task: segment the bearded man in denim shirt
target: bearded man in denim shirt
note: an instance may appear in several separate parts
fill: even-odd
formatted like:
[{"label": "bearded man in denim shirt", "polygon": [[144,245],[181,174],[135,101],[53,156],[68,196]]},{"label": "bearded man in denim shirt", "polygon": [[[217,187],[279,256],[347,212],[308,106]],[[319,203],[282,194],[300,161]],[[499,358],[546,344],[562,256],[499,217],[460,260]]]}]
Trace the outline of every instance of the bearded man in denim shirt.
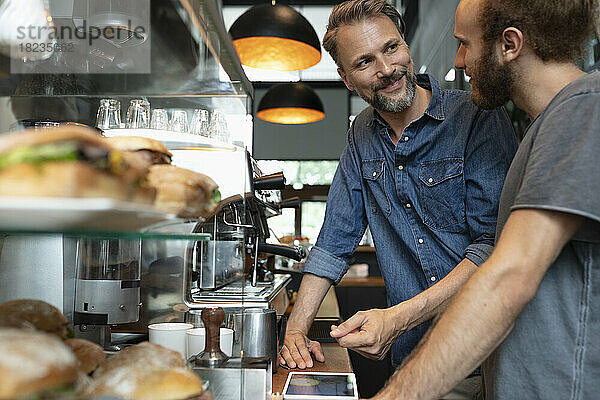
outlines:
[{"label": "bearded man in denim shirt", "polygon": [[427,75],[416,75],[404,36],[404,23],[397,10],[382,0],[351,0],[338,5],[332,11],[323,44],[337,64],[339,73],[349,90],[355,91],[371,105],[356,118],[348,132],[347,143],[329,192],[324,224],[304,266],[304,276],[293,311],[289,319],[284,347],[279,361],[293,367],[312,367],[311,352],[319,362],[325,360],[320,345],[307,339],[306,334],[322,300],[332,283],[337,284],[348,269],[348,263],[368,224],[372,232],[378,260],[386,285],[390,309],[360,312],[330,332],[343,345],[371,358],[383,358],[392,347],[392,363],[398,366],[417,344],[429,325],[428,321],[440,312],[461,286],[492,251],[500,195],[506,173],[518,146],[511,124],[504,110],[485,111],[476,107],[466,92],[442,90],[435,79]]}]

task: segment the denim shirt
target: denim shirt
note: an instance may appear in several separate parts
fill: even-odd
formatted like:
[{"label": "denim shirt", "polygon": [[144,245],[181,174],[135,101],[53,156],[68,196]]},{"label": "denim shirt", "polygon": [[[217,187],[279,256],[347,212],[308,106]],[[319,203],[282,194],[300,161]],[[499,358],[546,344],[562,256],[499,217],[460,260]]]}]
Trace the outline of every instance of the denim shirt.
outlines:
[{"label": "denim shirt", "polygon": [[[391,128],[371,106],[362,111],[348,131],[347,141],[329,192],[324,222],[317,240],[304,265],[303,272],[331,279],[336,285],[349,268],[348,263],[368,224],[372,234],[378,262],[385,282],[390,306],[408,300],[441,280],[465,257],[479,266],[487,259],[493,248],[499,199],[506,174],[518,145],[510,121],[504,109],[485,111],[476,107],[466,92],[440,89],[438,81],[427,75],[417,75],[418,85],[432,92],[430,103],[424,114],[406,127],[396,145],[390,140]],[[392,347],[392,362],[396,366],[412,351],[429,326],[427,322],[400,336]]]}]

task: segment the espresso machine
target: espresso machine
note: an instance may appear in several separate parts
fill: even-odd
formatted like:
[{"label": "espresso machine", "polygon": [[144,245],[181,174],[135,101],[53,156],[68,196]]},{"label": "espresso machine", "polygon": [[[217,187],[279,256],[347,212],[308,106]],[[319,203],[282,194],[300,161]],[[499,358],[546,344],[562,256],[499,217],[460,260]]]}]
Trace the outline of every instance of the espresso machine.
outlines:
[{"label": "espresso machine", "polygon": [[[209,233],[217,242],[239,240],[243,254],[244,274],[234,277],[227,273],[227,268],[234,263],[197,263],[189,265],[185,283],[186,305],[190,308],[186,315],[187,321],[197,326],[205,326],[208,332],[212,329],[207,323],[207,309],[211,316],[210,322],[215,336],[219,330],[214,327],[223,326],[234,330],[233,355],[229,358],[223,358],[216,347],[189,360],[193,370],[203,378],[215,383],[211,389],[216,399],[242,398],[255,399],[270,398],[272,373],[277,371],[277,355],[283,343],[286,325],[284,314],[289,303],[286,287],[291,280],[290,275],[276,274],[266,266],[268,255],[279,255],[300,261],[305,256],[303,248],[267,243],[270,233],[267,218],[280,214],[281,202],[280,190],[285,186],[285,179],[282,173],[268,175],[254,174],[250,190],[243,195],[232,196],[223,200],[212,216],[197,224],[195,232]],[[204,260],[197,250],[191,253],[190,260]],[[207,338],[207,349],[211,342]],[[291,207],[295,204],[287,202]]]},{"label": "espresso machine", "polygon": [[186,289],[186,303],[193,311],[206,305],[222,307],[227,311],[234,311],[244,308],[274,308],[280,316],[288,305],[285,288],[292,278],[287,275],[278,275],[266,267],[267,255],[279,255],[299,261],[305,257],[303,248],[267,243],[270,233],[268,218],[280,214],[282,206],[293,207],[295,202],[281,202],[281,191],[285,186],[285,178],[282,172],[266,175],[262,174],[255,161],[246,153],[246,165],[251,177],[247,192],[223,199],[211,217],[197,224],[194,232],[206,232],[211,234],[217,242],[225,242],[231,240],[243,240],[244,262],[244,277],[232,274],[228,263],[205,263],[192,267],[185,283]]},{"label": "espresso machine", "polygon": [[[277,206],[263,201],[258,197],[250,193],[243,198],[239,196],[225,199],[212,217],[197,225],[196,232],[213,232],[218,241],[236,238],[243,239],[243,262],[246,273],[242,276],[232,276],[229,263],[202,263],[193,267],[186,283],[186,304],[192,309],[202,308],[206,305],[223,307],[227,312],[250,307],[257,308],[275,308],[279,315],[284,313],[288,303],[285,288],[292,278],[287,275],[275,274],[265,266],[268,254],[279,255],[299,261],[305,256],[303,248],[266,243],[270,233],[267,221],[268,217],[279,213]],[[277,173],[278,179],[283,180],[283,176]]]}]

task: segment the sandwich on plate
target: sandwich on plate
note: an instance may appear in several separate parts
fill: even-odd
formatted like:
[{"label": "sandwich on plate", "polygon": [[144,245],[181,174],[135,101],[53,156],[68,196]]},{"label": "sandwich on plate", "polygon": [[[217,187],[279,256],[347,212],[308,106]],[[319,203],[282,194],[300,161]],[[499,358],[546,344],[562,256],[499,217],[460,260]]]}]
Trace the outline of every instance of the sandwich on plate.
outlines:
[{"label": "sandwich on plate", "polygon": [[145,158],[152,164],[171,164],[172,159],[172,155],[163,143],[157,140],[136,136],[116,136],[105,138],[109,143],[116,148],[125,151],[135,152],[141,155]]},{"label": "sandwich on plate", "polygon": [[114,136],[106,139],[111,145],[118,149],[142,156],[152,164],[148,176],[142,186],[156,191],[156,197],[154,203],[155,208],[168,213],[184,218],[208,217],[220,199],[216,183],[209,177],[203,174],[171,165],[172,155],[162,142],[149,138],[134,136]]},{"label": "sandwich on plate", "polygon": [[154,193],[150,190],[139,190],[150,165],[142,156],[116,149],[95,131],[88,128],[72,126],[66,126],[49,129],[24,131],[0,135],[0,196],[69,197],[86,197],[109,198],[126,201],[133,200],[148,204],[153,203]]},{"label": "sandwich on plate", "polygon": [[152,165],[147,178],[147,184],[156,190],[155,207],[165,212],[175,214],[183,218],[189,218],[206,217],[210,215],[220,200],[220,195],[217,184],[209,177],[203,174],[181,168],[171,165]]}]

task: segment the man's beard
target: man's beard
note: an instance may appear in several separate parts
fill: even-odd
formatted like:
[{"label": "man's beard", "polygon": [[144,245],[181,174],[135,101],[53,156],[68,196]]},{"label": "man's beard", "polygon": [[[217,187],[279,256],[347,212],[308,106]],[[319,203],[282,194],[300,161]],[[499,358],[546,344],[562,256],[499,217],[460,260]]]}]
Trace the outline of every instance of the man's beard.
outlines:
[{"label": "man's beard", "polygon": [[[390,75],[379,80],[377,84],[372,85],[370,93],[374,93],[371,97],[367,94],[358,92],[359,96],[377,110],[384,112],[401,112],[409,108],[412,104],[415,96],[416,88],[416,77],[413,71],[406,69],[402,71],[395,71]],[[398,98],[389,97],[385,94],[378,91],[389,86],[400,80],[404,74],[406,78],[405,90],[402,96]]]},{"label": "man's beard", "polygon": [[495,59],[493,47],[493,42],[484,46],[481,59],[474,66],[471,71],[471,81],[472,89],[471,98],[476,105],[484,109],[493,109],[504,105],[510,98],[514,79],[512,72],[509,67],[501,64]]}]

